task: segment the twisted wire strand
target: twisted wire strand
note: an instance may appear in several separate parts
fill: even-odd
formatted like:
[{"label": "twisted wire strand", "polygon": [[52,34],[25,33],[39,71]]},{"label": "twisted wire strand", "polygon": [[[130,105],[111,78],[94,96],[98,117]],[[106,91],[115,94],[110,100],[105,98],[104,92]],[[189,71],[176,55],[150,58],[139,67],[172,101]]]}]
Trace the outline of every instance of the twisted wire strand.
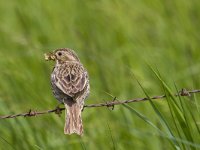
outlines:
[{"label": "twisted wire strand", "polygon": [[[84,109],[87,108],[104,107],[108,107],[112,109],[113,110],[115,105],[125,104],[127,103],[140,102],[149,100],[150,99],[146,97],[142,98],[136,98],[128,100],[116,100],[116,96],[113,100],[104,102],[105,103],[92,104],[84,105]],[[9,115],[0,116],[0,119],[4,119],[20,117],[20,116],[27,117],[31,117],[41,115],[52,113],[54,113],[60,115],[65,108],[56,107],[56,108],[50,110],[40,111],[33,111],[31,108],[28,112],[22,113],[17,114]],[[186,89],[182,89],[181,91],[173,95],[176,96],[191,96],[191,94],[200,93],[200,89],[198,89],[187,91]],[[150,98],[153,100],[161,100],[165,98],[167,96],[165,95],[160,95],[158,96],[154,96]]]}]

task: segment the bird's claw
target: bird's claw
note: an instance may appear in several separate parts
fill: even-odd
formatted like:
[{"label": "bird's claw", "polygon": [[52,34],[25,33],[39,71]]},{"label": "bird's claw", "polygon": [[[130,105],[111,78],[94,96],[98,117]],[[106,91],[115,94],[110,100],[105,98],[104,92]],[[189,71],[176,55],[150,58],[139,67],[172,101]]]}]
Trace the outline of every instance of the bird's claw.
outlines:
[{"label": "bird's claw", "polygon": [[58,105],[55,109],[55,114],[56,114],[60,117],[62,113],[62,111],[60,107]]}]

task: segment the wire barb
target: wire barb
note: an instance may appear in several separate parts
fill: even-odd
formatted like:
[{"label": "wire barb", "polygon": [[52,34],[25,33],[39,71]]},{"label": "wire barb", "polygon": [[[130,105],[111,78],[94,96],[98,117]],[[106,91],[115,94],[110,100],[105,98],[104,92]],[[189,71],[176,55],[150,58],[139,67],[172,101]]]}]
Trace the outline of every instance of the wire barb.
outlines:
[{"label": "wire barb", "polygon": [[36,111],[32,111],[30,108],[29,112],[24,115],[24,117],[29,117],[38,115],[37,114],[37,112]]},{"label": "wire barb", "polygon": [[191,94],[184,88],[183,87],[179,93],[181,96],[191,96]]},{"label": "wire barb", "polygon": [[[114,106],[117,105],[128,103],[138,102],[147,101],[148,99],[147,97],[141,98],[137,98],[129,100],[117,100],[117,99],[115,96],[114,99],[111,101],[107,101],[104,103],[93,104],[85,105],[84,106],[82,112],[85,108],[98,107],[107,107],[112,109],[110,110],[114,110]],[[31,117],[45,114],[54,113],[59,115],[59,117],[64,109],[65,111],[65,108],[60,108],[58,105],[55,109],[43,111],[32,111],[31,108],[28,112],[19,114],[10,115],[0,116],[0,119],[15,118],[20,116],[27,117]],[[176,96],[191,96],[191,94],[200,93],[200,89],[197,89],[189,91],[184,88],[180,90],[181,91],[173,95]],[[156,99],[160,99],[160,100],[165,98],[167,96],[165,95],[161,95],[159,96],[155,96],[150,98],[154,100]]]}]

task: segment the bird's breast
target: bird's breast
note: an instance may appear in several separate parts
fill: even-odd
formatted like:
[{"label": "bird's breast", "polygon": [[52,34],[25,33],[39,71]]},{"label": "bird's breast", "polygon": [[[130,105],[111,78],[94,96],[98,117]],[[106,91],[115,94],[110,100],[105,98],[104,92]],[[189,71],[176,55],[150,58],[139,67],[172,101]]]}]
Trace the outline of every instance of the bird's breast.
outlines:
[{"label": "bird's breast", "polygon": [[52,86],[53,84],[55,89],[55,86],[68,96],[73,97],[75,96],[82,91],[83,91],[86,85],[88,78],[87,72],[80,63],[67,63],[55,67],[52,73],[51,78]]}]

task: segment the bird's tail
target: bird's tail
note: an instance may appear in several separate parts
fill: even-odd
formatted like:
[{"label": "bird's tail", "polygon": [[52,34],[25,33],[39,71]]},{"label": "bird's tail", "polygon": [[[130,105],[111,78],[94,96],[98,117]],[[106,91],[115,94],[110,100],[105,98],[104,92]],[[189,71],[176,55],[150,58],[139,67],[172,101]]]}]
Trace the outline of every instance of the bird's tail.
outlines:
[{"label": "bird's tail", "polygon": [[65,123],[64,132],[66,134],[70,134],[75,133],[79,135],[82,135],[83,133],[83,128],[81,114],[83,106],[83,105],[80,104],[76,102],[72,101],[69,101],[65,103],[66,113]]}]

